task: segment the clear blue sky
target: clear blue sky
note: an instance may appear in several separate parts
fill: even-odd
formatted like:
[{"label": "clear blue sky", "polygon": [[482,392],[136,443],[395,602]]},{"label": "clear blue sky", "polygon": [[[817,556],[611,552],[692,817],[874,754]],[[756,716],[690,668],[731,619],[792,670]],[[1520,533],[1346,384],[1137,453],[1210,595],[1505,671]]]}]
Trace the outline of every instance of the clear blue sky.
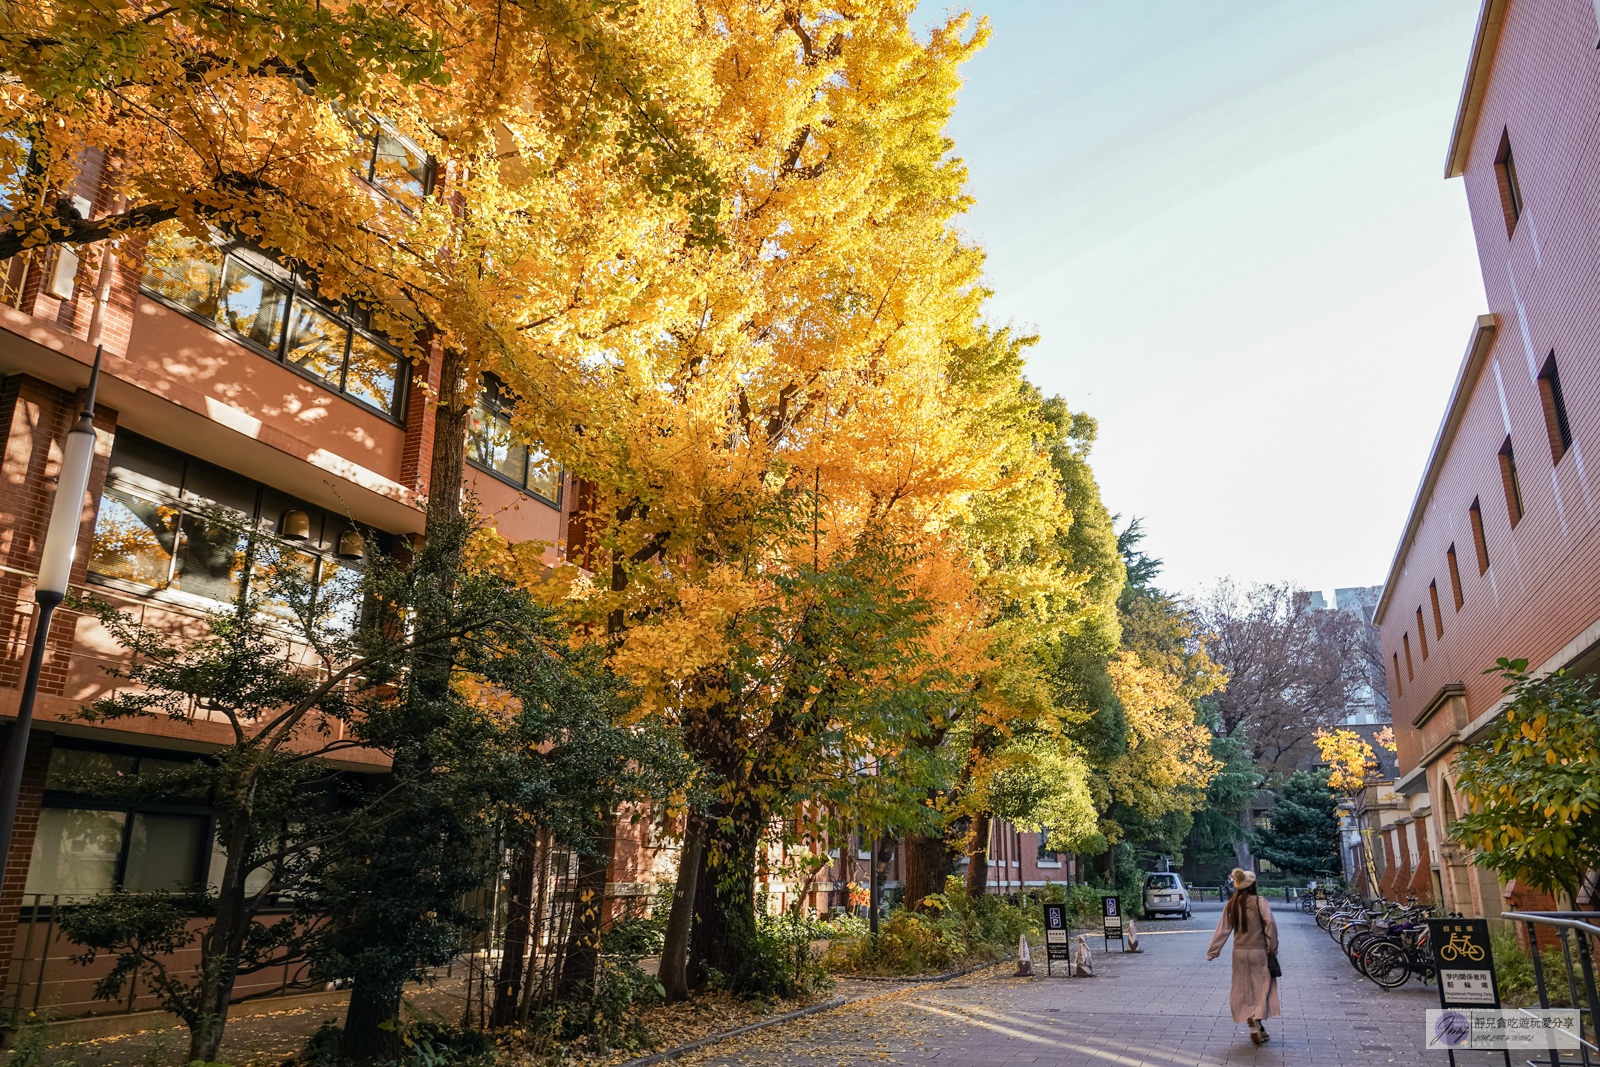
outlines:
[{"label": "clear blue sky", "polygon": [[[970,65],[950,130],[978,201],[965,227],[987,249],[991,320],[1040,332],[1027,372],[1036,383],[1100,420],[1093,463],[1112,511],[1145,517],[1148,549],[1166,560],[1163,585],[1193,591],[1226,574],[1245,581],[1291,579],[1311,589],[1377,584],[1384,579],[1472,324],[1486,304],[1461,183],[1443,179],[1443,160],[1477,14],[1478,0],[1094,0],[975,0],[974,13],[990,17],[994,38]],[[945,5],[923,0],[913,24],[938,18]]]}]

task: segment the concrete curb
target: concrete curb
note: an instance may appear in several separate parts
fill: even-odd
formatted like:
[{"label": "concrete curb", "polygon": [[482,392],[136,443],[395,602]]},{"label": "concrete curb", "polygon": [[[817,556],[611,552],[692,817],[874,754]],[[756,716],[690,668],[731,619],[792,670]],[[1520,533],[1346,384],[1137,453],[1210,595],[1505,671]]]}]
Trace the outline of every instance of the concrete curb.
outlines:
[{"label": "concrete curb", "polygon": [[[724,1032],[708,1036],[675,1048],[625,1061],[616,1067],[646,1067],[672,1060],[692,1052],[744,1034],[780,1025],[797,1019],[898,992],[902,989],[862,994],[852,997],[840,997]],[[1005,963],[1016,957],[1013,955],[933,977],[895,979],[891,978],[875,979],[881,981],[906,983],[904,989],[946,981]]]},{"label": "concrete curb", "polygon": [[1013,953],[999,958],[935,976],[845,976],[852,981],[895,983],[928,984],[947,981],[1013,960],[1017,957]]}]

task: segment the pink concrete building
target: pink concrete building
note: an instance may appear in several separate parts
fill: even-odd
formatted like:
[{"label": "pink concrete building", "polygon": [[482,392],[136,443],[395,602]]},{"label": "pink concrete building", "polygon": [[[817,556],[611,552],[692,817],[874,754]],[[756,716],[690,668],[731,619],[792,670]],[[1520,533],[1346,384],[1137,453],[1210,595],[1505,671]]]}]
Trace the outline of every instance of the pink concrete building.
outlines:
[{"label": "pink concrete building", "polygon": [[1483,674],[1499,657],[1526,658],[1534,671],[1590,670],[1600,661],[1600,488],[1585,465],[1600,446],[1600,131],[1600,30],[1594,0],[1484,0],[1446,161],[1445,176],[1463,178],[1484,279],[1489,311],[1468,325],[1466,349],[1378,608],[1399,752],[1398,792],[1423,831],[1396,850],[1399,862],[1428,865],[1447,909],[1493,918],[1514,901],[1523,906],[1549,905],[1477,866],[1445,833],[1463,806],[1454,788],[1453,757],[1459,745],[1481,735],[1501,712],[1501,680]]}]

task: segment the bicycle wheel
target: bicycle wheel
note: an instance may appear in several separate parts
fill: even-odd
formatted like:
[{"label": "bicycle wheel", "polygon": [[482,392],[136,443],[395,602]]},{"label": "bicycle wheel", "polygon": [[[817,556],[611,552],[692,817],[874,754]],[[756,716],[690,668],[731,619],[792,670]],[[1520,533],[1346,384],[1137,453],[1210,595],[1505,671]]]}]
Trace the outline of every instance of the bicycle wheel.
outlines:
[{"label": "bicycle wheel", "polygon": [[1364,931],[1352,937],[1346,951],[1346,955],[1353,967],[1365,975],[1362,961],[1362,956],[1368,946],[1382,936],[1374,931]]},{"label": "bicycle wheel", "polygon": [[1380,940],[1369,945],[1363,957],[1363,972],[1377,984],[1386,989],[1398,988],[1407,981],[1411,973],[1408,956],[1402,947],[1392,942]]},{"label": "bicycle wheel", "polygon": [[1334,909],[1325,905],[1323,908],[1318,910],[1315,915],[1315,920],[1320,929],[1327,930],[1330,922],[1334,914]]}]

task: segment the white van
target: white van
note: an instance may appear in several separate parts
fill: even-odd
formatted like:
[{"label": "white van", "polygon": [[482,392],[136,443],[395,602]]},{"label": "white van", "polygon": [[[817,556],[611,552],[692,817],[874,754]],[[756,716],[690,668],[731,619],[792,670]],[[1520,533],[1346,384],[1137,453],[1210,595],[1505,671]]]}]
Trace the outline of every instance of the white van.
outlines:
[{"label": "white van", "polygon": [[1146,916],[1173,915],[1186,919],[1191,917],[1189,893],[1178,874],[1171,872],[1152,872],[1145,876],[1143,886],[1143,909]]}]

